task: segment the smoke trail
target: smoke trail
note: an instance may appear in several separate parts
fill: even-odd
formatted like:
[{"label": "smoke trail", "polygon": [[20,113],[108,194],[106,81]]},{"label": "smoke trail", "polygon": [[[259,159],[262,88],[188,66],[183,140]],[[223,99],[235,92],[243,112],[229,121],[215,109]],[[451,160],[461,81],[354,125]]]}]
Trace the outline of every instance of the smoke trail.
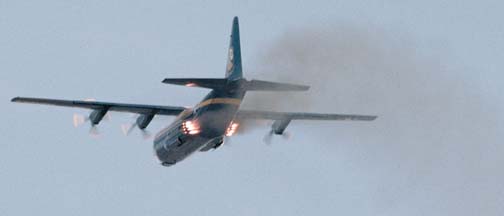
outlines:
[{"label": "smoke trail", "polygon": [[[266,79],[284,82],[301,83],[311,85],[310,91],[301,93],[297,92],[287,93],[283,92],[277,93],[248,93],[244,105],[255,108],[289,110],[295,109],[304,110],[310,110],[316,105],[324,105],[328,102],[334,103],[343,102],[339,96],[344,95],[358,97],[364,97],[377,83],[370,83],[377,74],[384,73],[388,76],[393,76],[397,69],[405,66],[396,65],[392,66],[386,56],[387,52],[385,44],[389,43],[384,37],[372,32],[368,32],[352,27],[342,26],[329,29],[302,29],[289,31],[271,43],[271,45],[258,55],[259,57],[252,66],[251,72],[247,72],[248,77],[252,76],[261,79]],[[402,64],[408,64],[408,56],[402,53],[395,59]]]},{"label": "smoke trail", "polygon": [[[419,67],[411,62],[409,50],[402,48],[390,41],[380,32],[372,32],[354,27],[341,25],[330,28],[321,29],[313,28],[306,28],[288,31],[268,45],[257,54],[258,58],[248,67],[252,71],[246,71],[247,77],[261,79],[304,84],[310,85],[311,89],[307,92],[268,92],[264,93],[248,92],[242,107],[266,110],[289,111],[301,111],[376,114],[377,109],[368,106],[385,99],[381,96],[374,98],[370,96],[379,91],[383,84],[390,85],[385,80],[397,75],[397,71],[413,69]],[[255,122],[244,122],[243,126],[247,128],[254,128]],[[395,52],[395,56],[387,56],[389,52]]]},{"label": "smoke trail", "polygon": [[[383,197],[409,197],[403,200],[397,200],[398,205],[425,201],[424,197],[434,197],[422,187],[436,182],[439,200],[452,200],[478,192],[478,197],[489,196],[477,190],[466,190],[467,182],[475,183],[471,177],[489,175],[490,171],[478,168],[482,166],[490,167],[498,161],[503,150],[500,144],[502,126],[498,121],[503,117],[496,107],[500,102],[486,100],[481,96],[484,88],[481,83],[476,83],[478,73],[469,71],[450,56],[450,52],[442,49],[430,49],[396,32],[389,33],[371,28],[340,26],[326,29],[309,28],[289,31],[274,41],[262,52],[250,71],[246,71],[247,77],[307,84],[313,86],[308,93],[247,93],[243,107],[269,110],[375,114],[379,116],[378,120],[367,124],[350,125],[335,124],[330,127],[318,127],[312,124],[311,130],[316,130],[320,135],[309,138],[311,145],[326,145],[328,149],[341,142],[339,151],[347,151],[339,155],[351,158],[353,169],[364,170],[373,180],[368,184],[394,185],[394,188],[379,194]],[[504,175],[496,175],[496,179],[503,179]],[[442,192],[457,191],[453,194]],[[499,196],[492,192],[492,197]]]},{"label": "smoke trail", "polygon": [[[452,134],[458,131],[476,131],[482,135],[481,131],[467,123],[473,121],[486,128],[486,132],[497,134],[496,115],[486,112],[489,101],[482,101],[477,83],[472,83],[471,73],[460,73],[466,69],[454,62],[446,52],[439,54],[428,49],[421,52],[422,45],[416,44],[414,40],[406,37],[398,32],[387,32],[376,28],[341,25],[336,25],[329,28],[304,28],[288,31],[263,49],[256,61],[247,67],[252,71],[246,71],[247,77],[287,82],[307,84],[312,86],[309,92],[247,93],[243,107],[268,110],[376,114],[380,116],[379,121],[385,128],[394,128],[401,124],[409,125],[397,130],[422,131],[427,136],[439,136],[440,131],[449,130]],[[437,48],[436,52],[444,51]]]}]

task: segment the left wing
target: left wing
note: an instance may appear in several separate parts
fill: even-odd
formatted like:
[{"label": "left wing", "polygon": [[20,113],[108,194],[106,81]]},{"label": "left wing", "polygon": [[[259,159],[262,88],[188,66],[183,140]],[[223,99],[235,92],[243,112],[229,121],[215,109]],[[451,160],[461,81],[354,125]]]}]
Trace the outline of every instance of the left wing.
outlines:
[{"label": "left wing", "polygon": [[133,104],[117,103],[105,102],[89,101],[67,100],[36,98],[15,97],[10,101],[14,102],[27,103],[51,105],[59,106],[72,107],[91,109],[93,110],[88,117],[92,125],[98,125],[108,111],[127,112],[141,114],[137,119],[136,123],[140,129],[145,129],[155,115],[177,115],[186,109],[185,107],[165,106],[153,105]]},{"label": "left wing", "polygon": [[291,112],[282,112],[266,111],[244,110],[239,110],[236,115],[236,119],[266,119],[275,120],[272,126],[272,131],[276,134],[282,134],[292,119],[293,120],[335,120],[358,121],[371,121],[376,120],[377,116],[364,115],[342,114],[331,114],[313,113]]},{"label": "left wing", "polygon": [[60,106],[71,107],[84,108],[96,110],[116,111],[121,112],[127,112],[141,114],[169,115],[177,115],[181,112],[187,108],[182,107],[168,106],[153,105],[135,104],[117,103],[105,102],[91,101],[69,100],[49,99],[39,98],[15,97],[11,100],[12,102],[27,103],[40,104]]}]

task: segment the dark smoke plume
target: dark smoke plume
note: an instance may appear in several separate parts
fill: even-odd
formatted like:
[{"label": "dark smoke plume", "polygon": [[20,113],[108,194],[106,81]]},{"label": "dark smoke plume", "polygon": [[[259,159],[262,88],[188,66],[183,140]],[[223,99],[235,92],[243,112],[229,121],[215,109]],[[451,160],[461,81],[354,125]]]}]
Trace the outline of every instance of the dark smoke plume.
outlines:
[{"label": "dark smoke plume", "polygon": [[[382,85],[387,83],[376,83],[392,76],[397,76],[398,71],[411,70],[405,73],[412,73],[417,66],[412,63],[410,58],[411,53],[393,46],[378,32],[372,32],[345,26],[340,26],[329,29],[302,29],[288,31],[280,37],[273,41],[259,56],[251,66],[251,71],[246,71],[248,77],[286,82],[299,83],[311,85],[311,89],[307,92],[295,92],[263,93],[251,92],[247,95],[244,106],[263,109],[296,110],[306,110],[313,111],[314,107],[318,107],[330,104],[339,104],[347,102],[360,103],[370,100],[369,95]],[[397,52],[395,56],[390,56],[389,52]],[[385,76],[381,78],[377,76]]]},{"label": "dark smoke plume", "polygon": [[[285,82],[307,84],[313,87],[306,93],[264,93],[248,92],[242,108],[284,111],[300,111],[340,113],[375,114],[380,117],[375,121],[361,124],[343,123],[291,123],[303,128],[296,133],[311,133],[308,144],[338,150],[329,152],[332,156],[346,158],[352,165],[352,169],[364,172],[373,180],[368,183],[384,189],[376,199],[395,197],[408,197],[401,200],[388,200],[400,204],[424,202],[423,197],[436,197],[440,200],[456,200],[460,197],[472,197],[475,191],[478,197],[495,197],[496,193],[486,194],[473,189],[467,190],[468,185],[481,185],[473,176],[491,176],[502,181],[504,176],[491,174],[491,169],[481,169],[496,165],[496,158],[501,158],[502,123],[503,115],[496,109],[501,102],[485,100],[482,94],[484,86],[475,81],[480,72],[470,71],[457,61],[450,52],[442,47],[430,48],[399,32],[386,32],[368,26],[363,28],[338,25],[328,28],[307,28],[288,31],[261,50],[258,59],[252,60],[245,66],[247,77]],[[436,185],[434,192],[424,189]],[[311,124],[305,128],[302,124]]]},{"label": "dark smoke plume", "polygon": [[[322,28],[304,28],[288,31],[263,48],[257,59],[251,61],[245,68],[250,68],[245,73],[250,78],[306,84],[313,86],[308,92],[292,92],[264,93],[248,92],[242,107],[267,110],[288,111],[301,111],[339,113],[374,114],[379,116],[378,120],[370,124],[377,129],[370,132],[379,134],[380,140],[388,142],[387,147],[399,145],[424,143],[447,144],[458,142],[477,142],[479,136],[483,141],[485,136],[500,134],[495,114],[486,111],[491,104],[479,97],[478,86],[471,83],[472,78],[462,71],[467,69],[460,68],[446,50],[441,49],[422,51],[422,46],[399,32],[387,32],[371,27],[360,27],[341,25]],[[461,134],[472,134],[467,139],[460,139]],[[392,132],[393,136],[384,136]]]}]

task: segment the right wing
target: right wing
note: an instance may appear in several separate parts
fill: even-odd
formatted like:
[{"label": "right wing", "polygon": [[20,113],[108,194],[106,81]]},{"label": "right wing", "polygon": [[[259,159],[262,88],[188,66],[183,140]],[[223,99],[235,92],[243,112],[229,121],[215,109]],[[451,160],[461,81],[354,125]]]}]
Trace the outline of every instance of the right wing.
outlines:
[{"label": "right wing", "polygon": [[339,120],[362,121],[369,121],[376,120],[377,116],[364,115],[342,114],[329,114],[313,113],[291,112],[282,112],[266,111],[244,110],[239,110],[236,117],[238,118],[253,119],[259,119],[282,120],[286,119],[295,120]]},{"label": "right wing", "polygon": [[182,107],[168,106],[152,105],[134,104],[116,103],[106,102],[90,101],[68,100],[37,98],[16,97],[11,100],[12,102],[27,103],[39,104],[70,107],[84,108],[88,109],[110,111],[125,112],[141,114],[150,115],[177,115],[187,108]]},{"label": "right wing", "polygon": [[280,112],[266,111],[244,110],[237,110],[236,118],[240,120],[247,119],[265,119],[274,120],[272,127],[272,132],[278,135],[283,134],[286,128],[291,120],[336,120],[359,121],[371,121],[376,120],[377,116],[364,115],[332,114],[311,113],[291,112]]}]

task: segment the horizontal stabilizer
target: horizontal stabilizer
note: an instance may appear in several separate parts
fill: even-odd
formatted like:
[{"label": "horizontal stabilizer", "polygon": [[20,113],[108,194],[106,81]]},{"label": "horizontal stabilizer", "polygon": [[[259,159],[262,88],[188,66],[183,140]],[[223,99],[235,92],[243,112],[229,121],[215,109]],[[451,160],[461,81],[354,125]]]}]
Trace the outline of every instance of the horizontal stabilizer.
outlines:
[{"label": "horizontal stabilizer", "polygon": [[271,82],[267,81],[255,80],[251,80],[246,82],[244,88],[248,91],[305,91],[309,89],[309,86],[303,85],[292,84],[284,83]]},{"label": "horizontal stabilizer", "polygon": [[[248,81],[244,79],[240,79],[232,83],[238,84],[243,90],[250,91],[305,91],[309,89],[309,86],[293,84],[272,82],[266,81],[256,80],[252,80]],[[190,87],[198,87],[214,89],[225,89],[229,87],[229,85],[233,86],[228,79],[224,78],[166,78],[161,82],[168,84],[182,85]]]},{"label": "horizontal stabilizer", "polygon": [[227,79],[223,78],[167,78],[162,81],[162,82],[166,84],[185,85],[183,86],[194,87],[198,87],[214,89],[219,89],[225,87],[227,83]]}]

